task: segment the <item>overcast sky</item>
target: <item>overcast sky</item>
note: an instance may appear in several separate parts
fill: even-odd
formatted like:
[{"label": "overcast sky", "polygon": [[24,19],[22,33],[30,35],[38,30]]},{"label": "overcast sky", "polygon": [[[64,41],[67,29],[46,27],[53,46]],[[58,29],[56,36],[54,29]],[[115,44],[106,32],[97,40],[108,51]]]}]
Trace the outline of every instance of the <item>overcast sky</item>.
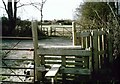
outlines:
[{"label": "overcast sky", "polygon": [[[82,1],[83,0],[47,0],[45,4],[44,3],[43,14],[43,19],[46,20],[61,19],[74,19],[75,13],[74,13],[76,8],[79,6]],[[25,6],[18,9],[18,15],[16,15],[21,17],[21,19],[31,19],[29,20],[35,19],[40,20],[40,11],[38,11],[35,7],[31,6]],[[30,0],[21,0],[20,2],[21,4],[24,3],[28,3]],[[1,10],[0,15],[0,16],[4,16],[2,15],[6,13],[5,12],[3,8],[2,10],[0,9]],[[31,0],[33,2],[38,2],[41,0]],[[1,3],[2,0],[0,0],[0,6],[3,6],[2,1]],[[7,0],[3,0],[5,1],[7,2]],[[19,3],[18,5],[20,5]]]}]

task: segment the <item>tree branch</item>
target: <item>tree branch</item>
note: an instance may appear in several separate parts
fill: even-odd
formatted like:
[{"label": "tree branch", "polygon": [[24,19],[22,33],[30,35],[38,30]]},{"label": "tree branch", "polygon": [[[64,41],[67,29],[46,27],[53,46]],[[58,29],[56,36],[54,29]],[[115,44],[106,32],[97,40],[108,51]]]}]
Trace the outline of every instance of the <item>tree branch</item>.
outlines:
[{"label": "tree branch", "polygon": [[23,4],[19,6],[16,7],[19,8],[23,6],[29,5],[31,4],[29,4]]},{"label": "tree branch", "polygon": [[8,11],[5,3],[4,0],[2,0],[3,3],[6,11],[8,15]]},{"label": "tree branch", "polygon": [[31,5],[35,5],[33,4],[38,5],[42,5],[39,3],[29,3],[25,4],[22,4],[19,6],[16,7],[19,8],[23,6],[26,6],[29,5],[27,6]]},{"label": "tree branch", "polygon": [[46,4],[44,3],[48,0],[43,0],[45,1],[42,0],[42,4]]},{"label": "tree branch", "polygon": [[39,9],[36,5],[32,4],[30,4],[40,11],[42,9]]},{"label": "tree branch", "polygon": [[108,2],[107,4],[109,7],[117,23],[119,26],[119,23],[115,14],[112,8]]},{"label": "tree branch", "polygon": [[106,26],[106,22],[103,21],[105,20],[103,20],[95,9],[92,10],[96,13],[96,14],[98,17],[102,22],[103,23],[104,23],[106,27],[107,25]]}]

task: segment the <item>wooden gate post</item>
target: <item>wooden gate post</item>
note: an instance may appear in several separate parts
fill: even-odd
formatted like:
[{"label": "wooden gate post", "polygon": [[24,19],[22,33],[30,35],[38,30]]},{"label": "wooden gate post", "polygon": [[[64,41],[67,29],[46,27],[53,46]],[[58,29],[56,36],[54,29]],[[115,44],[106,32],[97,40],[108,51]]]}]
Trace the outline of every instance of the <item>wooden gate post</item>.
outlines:
[{"label": "wooden gate post", "polygon": [[77,41],[76,32],[76,23],[74,22],[72,22],[72,31],[73,35],[72,33],[73,37],[72,35],[73,40],[73,44],[74,46],[77,45]]},{"label": "wooden gate post", "polygon": [[98,49],[98,31],[93,31],[93,53],[94,65],[94,70],[95,72],[98,71],[99,67],[99,62]]},{"label": "wooden gate post", "polygon": [[40,59],[37,53],[39,52],[37,52],[38,46],[38,40],[37,27],[37,21],[32,21],[32,34],[33,38],[34,52],[34,57],[35,65],[34,63],[35,71],[35,80],[40,81],[41,79],[41,74],[36,68],[40,66]]}]

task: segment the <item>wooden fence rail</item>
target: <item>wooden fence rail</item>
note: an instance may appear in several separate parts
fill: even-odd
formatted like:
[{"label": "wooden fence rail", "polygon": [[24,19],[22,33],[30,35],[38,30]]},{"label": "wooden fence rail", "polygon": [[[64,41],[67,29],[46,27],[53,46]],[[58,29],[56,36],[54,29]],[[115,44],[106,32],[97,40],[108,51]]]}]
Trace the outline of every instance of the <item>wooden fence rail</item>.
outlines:
[{"label": "wooden fence rail", "polygon": [[[84,50],[86,49],[82,50],[84,49],[80,47],[82,46],[40,46],[38,49],[38,54],[41,60],[40,59],[41,65],[47,66],[51,66],[55,64],[61,64],[61,67],[59,71],[62,75],[62,77],[58,77],[58,79],[61,79],[62,78],[61,82],[62,80],[66,81],[64,80],[69,80],[72,79],[68,77],[71,75],[67,76],[68,74],[83,75],[90,75],[92,71],[92,60],[91,62],[92,56],[92,51],[90,50]],[[84,58],[86,58],[89,60],[84,60]],[[71,78],[73,79],[76,77],[74,76]]]}]

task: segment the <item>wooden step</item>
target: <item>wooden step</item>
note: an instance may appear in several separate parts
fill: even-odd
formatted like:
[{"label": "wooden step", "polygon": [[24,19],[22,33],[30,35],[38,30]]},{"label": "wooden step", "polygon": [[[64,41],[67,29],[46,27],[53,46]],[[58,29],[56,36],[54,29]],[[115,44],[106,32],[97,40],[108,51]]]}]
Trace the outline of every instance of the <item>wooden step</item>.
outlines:
[{"label": "wooden step", "polygon": [[59,70],[61,65],[59,64],[54,64],[51,68],[45,75],[45,77],[55,77],[57,74]]}]

